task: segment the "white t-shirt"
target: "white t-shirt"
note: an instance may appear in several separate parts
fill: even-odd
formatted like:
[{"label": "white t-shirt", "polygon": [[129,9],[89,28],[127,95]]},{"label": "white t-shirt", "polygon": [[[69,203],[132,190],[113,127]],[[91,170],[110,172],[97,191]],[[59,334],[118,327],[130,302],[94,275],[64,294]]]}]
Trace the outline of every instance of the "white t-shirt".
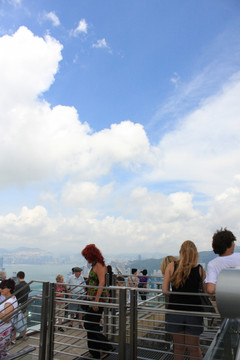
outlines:
[{"label": "white t-shirt", "polygon": [[[14,311],[18,306],[18,302],[15,296],[12,296],[12,297],[6,300],[0,304],[0,312],[5,313],[5,305],[8,304],[12,304],[14,308]],[[12,325],[11,322],[6,322],[0,321],[0,331],[1,333],[7,329],[8,329],[13,326]]]},{"label": "white t-shirt", "polygon": [[205,283],[211,283],[216,284],[219,274],[222,270],[226,268],[230,268],[240,266],[240,253],[234,253],[228,256],[219,256],[214,259],[208,263],[206,276]]},{"label": "white t-shirt", "polygon": [[74,275],[68,279],[68,284],[71,285],[76,285],[69,287],[70,294],[71,293],[75,295],[84,294],[85,291],[84,287],[86,284],[84,279],[82,275],[81,274],[78,278]]}]

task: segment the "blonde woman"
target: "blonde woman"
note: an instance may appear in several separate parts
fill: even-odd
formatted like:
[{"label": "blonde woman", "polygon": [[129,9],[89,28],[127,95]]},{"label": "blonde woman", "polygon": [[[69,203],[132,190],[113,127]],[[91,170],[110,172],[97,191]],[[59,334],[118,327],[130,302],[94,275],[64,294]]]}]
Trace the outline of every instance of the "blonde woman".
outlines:
[{"label": "blonde woman", "polygon": [[174,256],[170,255],[166,256],[162,261],[160,270],[161,270],[162,275],[166,274],[165,273],[165,271],[167,267],[170,263],[178,260],[178,258]]},{"label": "blonde woman", "polygon": [[[194,242],[187,240],[181,246],[179,260],[170,263],[166,269],[163,284],[163,292],[169,292],[171,283],[173,293],[174,292],[180,292],[195,293],[199,292],[200,283],[202,278],[202,271],[205,279],[205,273],[198,263],[198,252]],[[174,345],[174,360],[183,360],[185,349],[188,348],[190,359],[202,359],[199,337],[203,330],[203,317],[194,315],[174,314],[169,313],[166,317],[167,323],[167,331],[172,333]],[[170,294],[168,309],[177,310],[181,310],[185,312],[192,311],[200,311],[200,297],[192,295]]]}]

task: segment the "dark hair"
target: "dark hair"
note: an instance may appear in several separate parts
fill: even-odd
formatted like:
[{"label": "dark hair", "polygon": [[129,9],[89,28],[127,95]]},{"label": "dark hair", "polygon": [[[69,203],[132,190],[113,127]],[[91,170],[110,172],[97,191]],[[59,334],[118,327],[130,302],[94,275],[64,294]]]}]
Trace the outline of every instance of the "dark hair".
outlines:
[{"label": "dark hair", "polygon": [[132,274],[136,273],[137,271],[137,269],[136,268],[132,268],[131,270]]},{"label": "dark hair", "polygon": [[19,271],[17,274],[17,277],[20,279],[24,279],[25,277],[25,273],[23,271]]},{"label": "dark hair", "polygon": [[105,266],[104,258],[103,258],[102,254],[99,249],[94,245],[96,244],[89,244],[82,250],[82,254],[86,260],[92,263],[99,263]]},{"label": "dark hair", "polygon": [[142,273],[145,277],[146,276],[148,272],[147,271],[145,268],[143,271],[142,269]]},{"label": "dark hair", "polygon": [[6,279],[1,282],[0,287],[2,289],[6,288],[10,289],[11,294],[13,294],[15,289],[15,281],[11,278],[7,279]]},{"label": "dark hair", "polygon": [[218,229],[213,236],[212,245],[213,250],[215,254],[222,255],[226,252],[227,249],[231,247],[233,242],[236,241],[236,238],[231,231],[230,231],[225,228],[223,230],[222,227],[219,231]]},{"label": "dark hair", "polygon": [[112,274],[113,273],[112,268],[112,266],[111,265],[107,265],[107,273],[111,273]]},{"label": "dark hair", "polygon": [[119,282],[124,283],[125,281],[124,277],[122,276],[117,276],[116,281]]}]

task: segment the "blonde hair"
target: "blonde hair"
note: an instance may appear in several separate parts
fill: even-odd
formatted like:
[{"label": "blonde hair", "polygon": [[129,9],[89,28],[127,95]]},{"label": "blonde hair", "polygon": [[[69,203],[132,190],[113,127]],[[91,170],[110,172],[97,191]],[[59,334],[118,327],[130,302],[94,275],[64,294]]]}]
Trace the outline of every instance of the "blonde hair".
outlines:
[{"label": "blonde hair", "polygon": [[184,285],[191,272],[191,269],[197,265],[198,257],[198,252],[196,246],[192,241],[188,240],[182,243],[180,250],[180,257],[178,261],[178,266],[176,270],[173,274],[171,278],[171,284],[177,288]]},{"label": "blonde hair", "polygon": [[59,274],[56,276],[56,280],[57,282],[63,278],[63,275],[61,274]]},{"label": "blonde hair", "polygon": [[170,263],[178,260],[178,258],[171,255],[166,256],[162,261],[161,266],[161,268],[160,269],[163,275],[165,274],[166,268],[168,265]]}]

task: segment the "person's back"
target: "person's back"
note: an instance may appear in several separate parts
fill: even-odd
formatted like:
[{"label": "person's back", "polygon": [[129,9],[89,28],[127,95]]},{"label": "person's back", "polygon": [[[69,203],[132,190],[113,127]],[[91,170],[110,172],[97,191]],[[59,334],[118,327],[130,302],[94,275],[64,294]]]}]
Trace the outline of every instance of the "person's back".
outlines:
[{"label": "person's back", "polygon": [[[169,303],[168,307],[169,309],[189,311],[196,311],[197,308],[196,305],[200,305],[200,297],[193,295],[188,294],[191,293],[198,293],[199,291],[199,285],[201,281],[200,270],[200,266],[199,264],[196,266],[191,268],[191,271],[189,275],[184,284],[180,285],[176,288],[173,284],[172,287],[172,291],[178,293],[176,292],[182,293],[186,292],[187,294],[188,295],[176,294],[171,294],[169,297]],[[178,266],[178,262],[175,262],[174,266],[175,272]],[[187,305],[190,304],[194,306]]]},{"label": "person's back", "polygon": [[30,291],[30,287],[29,286],[24,279],[25,279],[25,274],[23,271],[19,271],[17,275],[18,283],[15,288],[16,295],[19,305],[23,305],[27,302]]},{"label": "person's back", "polygon": [[[180,256],[178,261],[170,263],[167,267],[165,272],[162,290],[169,298],[168,309],[184,310],[184,313],[172,312],[166,314],[167,332],[172,334],[174,345],[174,359],[183,359],[186,348],[187,348],[191,359],[202,359],[199,337],[203,330],[203,317],[201,316],[194,315],[193,311],[197,309],[196,305],[199,305],[199,297],[193,295],[199,292],[199,287],[201,280],[205,278],[205,273],[198,263],[198,252],[195,245],[192,241],[186,240],[181,246],[179,254]],[[182,292],[194,293],[189,295],[181,295]],[[169,297],[170,283],[172,286],[172,291]]]},{"label": "person's back", "polygon": [[226,229],[219,229],[213,236],[212,246],[214,253],[220,255],[208,263],[207,270],[207,275],[205,281],[208,293],[214,294],[216,289],[216,285],[219,274],[223,269],[233,267],[240,266],[240,253],[234,253],[235,243],[236,239],[232,232]]},{"label": "person's back", "polygon": [[128,287],[137,287],[138,282],[137,269],[133,268],[131,271],[132,275],[129,275],[128,278]]},{"label": "person's back", "polygon": [[[140,288],[147,288],[147,285],[149,277],[147,275],[147,270],[145,269],[143,270],[142,271],[142,276],[139,276],[139,277],[138,281],[139,279],[138,286]],[[145,292],[141,292],[140,290],[139,294],[140,294],[142,300],[145,301],[147,298],[147,293]]]}]

